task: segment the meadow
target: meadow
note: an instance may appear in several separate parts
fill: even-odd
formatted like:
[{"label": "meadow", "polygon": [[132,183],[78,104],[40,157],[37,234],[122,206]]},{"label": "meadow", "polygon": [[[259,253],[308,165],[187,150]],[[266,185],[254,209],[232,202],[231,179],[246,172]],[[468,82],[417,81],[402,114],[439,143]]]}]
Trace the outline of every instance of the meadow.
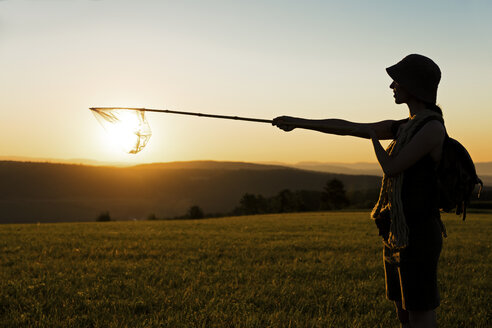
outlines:
[{"label": "meadow", "polygon": [[[385,299],[380,237],[367,212],[327,212],[319,213],[285,214],[182,221],[150,221],[0,225],[0,327],[356,327],[399,327],[392,304]],[[464,223],[453,214],[443,215],[449,236],[444,242],[439,274],[442,302],[437,312],[440,327],[486,327],[492,321],[491,306],[491,250],[492,214],[470,214]]]}]

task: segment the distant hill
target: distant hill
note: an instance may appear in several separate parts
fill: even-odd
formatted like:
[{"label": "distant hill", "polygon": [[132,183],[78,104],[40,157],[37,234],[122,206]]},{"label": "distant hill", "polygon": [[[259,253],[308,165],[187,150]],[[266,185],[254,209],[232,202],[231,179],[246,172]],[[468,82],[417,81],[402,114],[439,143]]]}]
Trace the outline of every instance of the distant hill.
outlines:
[{"label": "distant hill", "polygon": [[103,211],[109,211],[112,217],[118,219],[142,219],[153,213],[159,217],[169,217],[183,214],[191,205],[199,205],[206,213],[229,212],[236,206],[244,192],[272,196],[284,189],[297,190],[321,190],[328,180],[335,178],[341,179],[348,191],[379,188],[380,178],[373,176],[356,176],[310,171],[273,165],[263,165],[250,163],[202,161],[147,164],[130,167],[87,166],[83,165],[5,161],[0,161],[0,222],[64,221],[93,220]]},{"label": "distant hill", "polygon": [[280,169],[284,169],[287,167],[284,165],[260,164],[244,162],[221,161],[201,160],[195,161],[180,161],[159,163],[141,164],[132,167],[136,168],[167,169],[194,169],[217,170],[263,170]]},{"label": "distant hill", "polygon": [[[358,175],[373,175],[382,176],[382,171],[378,163],[371,163],[367,162],[353,163],[323,162],[301,162],[294,164],[275,163],[275,165],[280,165],[302,169],[334,173]],[[475,162],[477,173],[483,180],[492,181],[492,162]]]},{"label": "distant hill", "polygon": [[[190,168],[204,168],[203,165],[208,165],[208,168],[218,167],[224,164],[229,169],[248,166],[252,168],[256,165],[259,166],[290,167],[308,170],[333,173],[357,175],[373,175],[382,176],[382,171],[378,163],[374,162],[360,162],[354,163],[332,162],[320,162],[306,161],[293,164],[278,162],[251,163],[237,162],[203,161],[189,161],[185,162],[177,162],[146,164],[141,165],[161,165],[168,168],[184,168],[183,166]],[[77,164],[99,166],[109,166],[128,167],[129,165],[123,162],[104,162],[88,159],[64,159],[42,158],[36,158],[17,156],[0,156],[0,161],[38,162],[58,163],[67,164]],[[492,179],[492,162],[475,162],[477,172],[480,177],[486,176],[487,180]]]},{"label": "distant hill", "polygon": [[[286,164],[286,166],[302,169],[324,172],[355,175],[369,175],[382,176],[383,173],[378,163],[333,163],[311,162],[301,162],[294,164]],[[476,163],[476,170],[478,175],[486,186],[492,186],[492,162],[480,162]]]},{"label": "distant hill", "polygon": [[476,166],[477,173],[482,180],[484,184],[485,185],[489,187],[492,186],[492,162],[479,162],[481,163],[476,163],[475,162]]},{"label": "distant hill", "polygon": [[344,174],[357,175],[369,175],[382,176],[383,172],[378,163],[333,163],[311,162],[300,162],[295,164],[288,166],[296,168],[316,171],[325,172]]}]

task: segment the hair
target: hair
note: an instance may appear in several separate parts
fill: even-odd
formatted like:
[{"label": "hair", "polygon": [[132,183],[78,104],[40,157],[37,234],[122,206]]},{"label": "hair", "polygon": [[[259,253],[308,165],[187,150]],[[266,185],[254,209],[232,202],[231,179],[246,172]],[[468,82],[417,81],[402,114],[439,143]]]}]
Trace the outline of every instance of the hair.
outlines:
[{"label": "hair", "polygon": [[443,114],[442,110],[439,105],[431,103],[425,103],[427,109],[428,109],[437,113],[441,116],[443,116]]}]

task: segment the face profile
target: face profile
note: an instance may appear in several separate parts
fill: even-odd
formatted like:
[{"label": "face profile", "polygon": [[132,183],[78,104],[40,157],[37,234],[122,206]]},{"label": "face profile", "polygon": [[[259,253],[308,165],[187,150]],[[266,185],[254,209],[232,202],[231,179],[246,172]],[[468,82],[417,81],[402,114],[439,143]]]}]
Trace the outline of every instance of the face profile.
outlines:
[{"label": "face profile", "polygon": [[396,104],[400,104],[407,103],[411,96],[402,86],[395,81],[393,81],[390,85],[389,87],[393,90],[393,97],[395,98],[395,102]]}]

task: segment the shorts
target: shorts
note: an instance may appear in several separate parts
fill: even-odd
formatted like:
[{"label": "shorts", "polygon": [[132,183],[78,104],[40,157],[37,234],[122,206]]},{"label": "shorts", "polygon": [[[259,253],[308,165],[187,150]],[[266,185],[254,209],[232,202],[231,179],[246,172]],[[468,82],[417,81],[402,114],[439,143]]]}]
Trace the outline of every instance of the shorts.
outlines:
[{"label": "shorts", "polygon": [[436,309],[440,304],[440,299],[437,280],[437,265],[441,247],[437,250],[437,256],[425,256],[418,258],[409,257],[409,246],[394,257],[399,259],[398,264],[393,261],[389,261],[387,256],[391,251],[385,247],[383,253],[383,257],[386,286],[386,295],[389,300],[396,301],[401,301],[403,309],[413,311],[428,311]]}]

